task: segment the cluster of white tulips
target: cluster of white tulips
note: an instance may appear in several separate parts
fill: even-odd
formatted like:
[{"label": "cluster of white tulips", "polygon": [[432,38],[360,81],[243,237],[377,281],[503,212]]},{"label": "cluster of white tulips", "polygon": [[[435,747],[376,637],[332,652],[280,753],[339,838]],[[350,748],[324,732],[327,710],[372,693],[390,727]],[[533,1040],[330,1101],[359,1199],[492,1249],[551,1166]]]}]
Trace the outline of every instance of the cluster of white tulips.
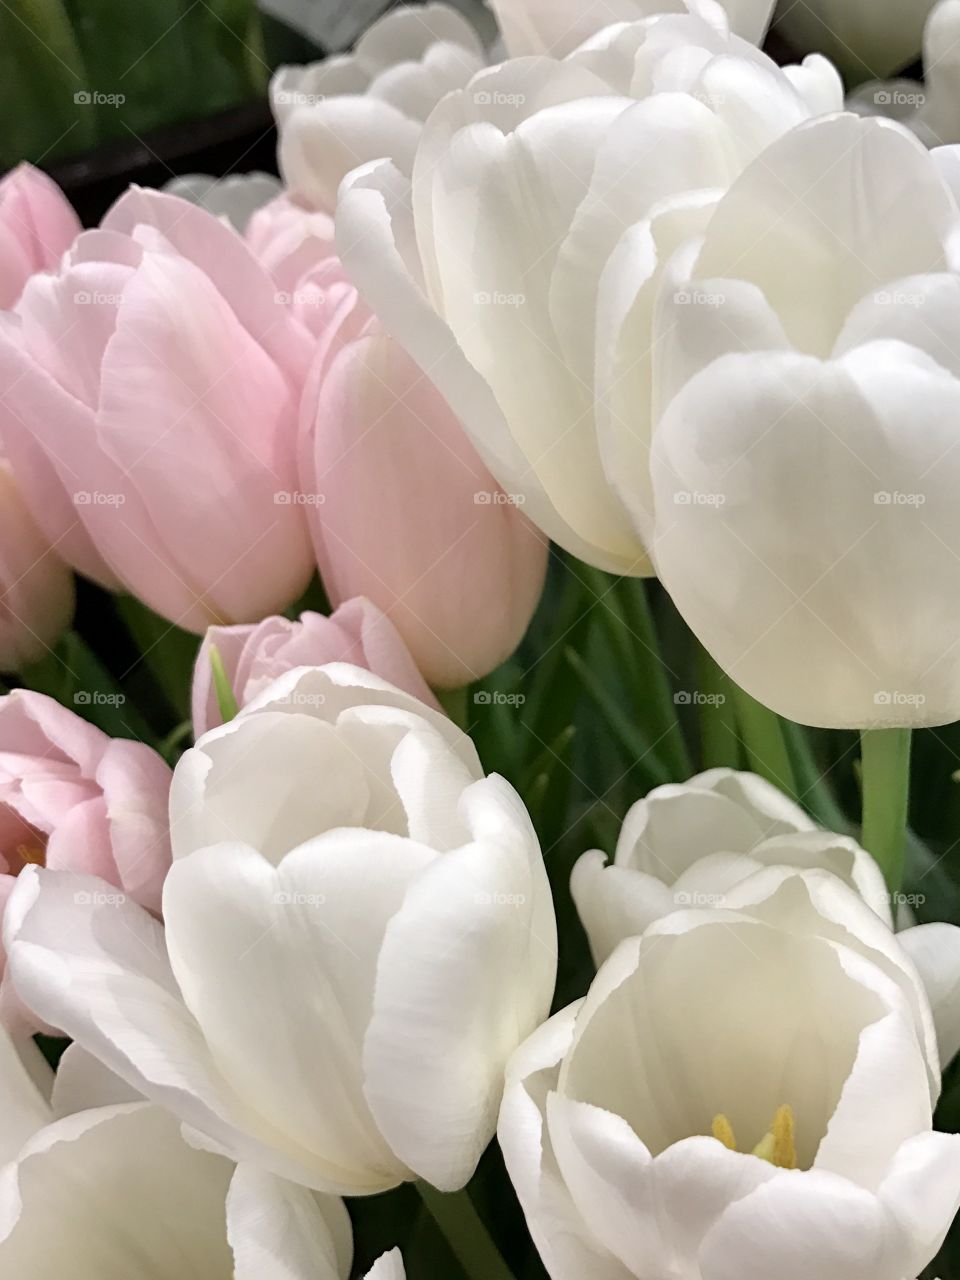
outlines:
[{"label": "cluster of white tulips", "polygon": [[[960,766],[960,0],[492,0],[500,32],[493,47],[440,2],[389,11],[349,54],[282,70],[273,79],[283,187],[262,175],[132,195],[56,265],[28,274],[0,319],[0,431],[20,491],[34,495],[57,475],[57,505],[36,518],[53,547],[76,540],[69,563],[109,587],[115,576],[169,618],[199,631],[188,750],[121,741],[25,684],[0,698],[0,1276],[11,1280],[954,1280],[942,1249],[960,1207],[960,1139],[949,1107],[937,1110],[960,1040],[960,928],[947,889],[959,839],[924,842],[925,814],[909,813],[913,729],[946,777]],[[243,407],[275,406],[276,441],[257,475],[222,481],[230,538],[245,534],[243,502],[266,523],[256,594],[240,561],[221,603],[214,547],[197,537],[189,502],[163,509],[133,474],[155,448],[154,475],[170,465],[122,406],[171,404],[181,418],[229,315],[243,350],[209,418],[244,421],[244,437],[196,444],[196,491],[218,500],[217,473],[260,446]],[[475,683],[511,654],[536,607],[551,539],[555,572],[597,585],[613,624],[599,647],[548,601],[526,640],[528,684]],[[120,503],[64,515],[65,468],[88,466],[143,496],[135,548]],[[70,281],[116,282],[104,341],[91,317],[85,355],[64,302]],[[302,580],[312,545],[333,616],[264,616]],[[576,754],[555,649],[602,713]],[[144,538],[185,536],[176,571],[161,549],[142,589]],[[180,391],[151,380],[157,351],[176,349]],[[556,779],[564,770],[590,777],[589,799],[568,806]],[[892,79],[920,57],[926,22],[926,80]],[[658,578],[656,611],[625,580]],[[670,696],[694,652],[700,685]],[[614,837],[605,850],[574,846],[582,829]],[[537,715],[523,713],[540,666]]]}]

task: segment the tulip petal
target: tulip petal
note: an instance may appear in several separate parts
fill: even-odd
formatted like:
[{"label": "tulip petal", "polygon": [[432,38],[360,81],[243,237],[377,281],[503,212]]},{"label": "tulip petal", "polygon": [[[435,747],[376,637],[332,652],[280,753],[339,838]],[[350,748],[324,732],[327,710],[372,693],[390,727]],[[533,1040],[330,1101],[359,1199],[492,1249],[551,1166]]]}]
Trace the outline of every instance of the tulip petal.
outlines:
[{"label": "tulip petal", "polygon": [[342,1200],[335,1197],[319,1196],[247,1164],[239,1164],[234,1172],[226,1199],[226,1219],[227,1235],[234,1258],[234,1280],[346,1280],[350,1270],[353,1248],[350,1220]]},{"label": "tulip petal", "polygon": [[[364,1046],[365,1093],[379,1127],[399,1159],[438,1189],[452,1192],[466,1184],[493,1132],[502,1092],[503,1070],[519,1035],[529,1034],[546,1016],[556,972],[556,934],[551,912],[538,909],[545,898],[544,868],[536,840],[485,839],[481,833],[477,842],[439,857],[411,887],[403,905],[387,927],[378,966],[374,1009]],[[471,805],[480,810],[487,802],[485,793],[506,787],[499,779],[474,784]],[[529,976],[520,987],[510,979],[518,971]]]},{"label": "tulip petal", "polygon": [[898,941],[916,966],[931,1004],[939,1049],[941,1066],[944,1071],[960,1049],[960,929],[947,923],[931,923],[910,928],[898,935]]}]

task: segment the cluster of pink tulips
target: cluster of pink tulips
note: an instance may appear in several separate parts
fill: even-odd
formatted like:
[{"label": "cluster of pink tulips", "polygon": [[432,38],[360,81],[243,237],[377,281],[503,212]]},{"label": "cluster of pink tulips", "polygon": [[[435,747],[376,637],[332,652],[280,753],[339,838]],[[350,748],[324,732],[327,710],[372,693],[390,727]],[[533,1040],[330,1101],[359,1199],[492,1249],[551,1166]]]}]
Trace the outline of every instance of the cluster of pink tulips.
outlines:
[{"label": "cluster of pink tulips", "polygon": [[[112,590],[131,593],[166,619],[190,631],[253,624],[283,612],[301,596],[317,566],[334,607],[362,597],[385,614],[379,643],[410,650],[393,658],[433,686],[455,688],[487,673],[514,650],[541,594],[548,549],[515,503],[494,500],[499,491],[441,396],[359,300],[333,253],[329,216],[281,195],[254,216],[244,236],[209,212],[173,195],[132,188],[93,230],[82,231],[60,190],[39,172],[23,166],[0,183],[0,300],[9,308],[0,322],[0,437],[5,460],[0,573],[6,594],[0,629],[0,669],[15,670],[40,657],[70,619],[73,570]],[[322,662],[355,642],[329,633],[317,638]]]}]

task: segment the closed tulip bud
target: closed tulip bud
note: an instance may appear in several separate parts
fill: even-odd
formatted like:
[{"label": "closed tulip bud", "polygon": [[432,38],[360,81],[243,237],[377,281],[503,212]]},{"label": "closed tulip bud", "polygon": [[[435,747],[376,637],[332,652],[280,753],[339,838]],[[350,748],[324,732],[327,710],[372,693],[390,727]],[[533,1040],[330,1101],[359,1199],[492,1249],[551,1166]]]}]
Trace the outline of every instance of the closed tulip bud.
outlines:
[{"label": "closed tulip bud", "polygon": [[169,1107],[218,1150],[318,1191],[370,1195],[418,1177],[447,1192],[465,1186],[494,1130],[507,1058],[550,1009],[556,973],[556,928],[549,886],[536,835],[517,793],[500,777],[484,776],[471,741],[448,718],[356,667],[334,665],[289,671],[230,722],[204,736],[177,765],[170,812],[175,861],[164,885],[164,927],[133,903],[76,907],[77,879],[47,872],[11,946],[10,968],[18,995],[148,1097]]},{"label": "closed tulip bud", "polygon": [[79,221],[71,206],[57,185],[41,171],[28,164],[23,164],[4,177],[0,183],[0,308],[10,308],[15,304],[30,276],[36,272],[54,269],[81,229]]},{"label": "closed tulip bud", "polygon": [[[721,666],[758,700],[794,721],[821,726],[865,729],[945,724],[960,717],[958,517],[960,376],[954,334],[960,324],[960,280],[953,261],[960,219],[950,183],[949,154],[929,153],[910,132],[887,120],[841,115],[808,124],[774,143],[723,197],[701,243],[677,268],[683,275],[663,296],[658,323],[658,378],[663,407],[653,442],[654,542],[658,573],[688,623]],[[706,305],[676,305],[679,294],[706,300]],[[637,518],[648,503],[635,489]]]},{"label": "closed tulip bud", "polygon": [[103,1280],[107,1276],[149,1276],[154,1280],[181,1280],[186,1274],[212,1280],[347,1280],[353,1253],[350,1222],[342,1200],[315,1194],[187,1143],[174,1116],[142,1100],[75,1045],[64,1053],[54,1082],[33,1079],[5,1032],[0,1028],[0,1093],[5,1111],[0,1152],[5,1176],[0,1191],[0,1268],[4,1275],[29,1277],[68,1275],[74,1280]]},{"label": "closed tulip bud", "polygon": [[73,575],[42,535],[22,497],[8,465],[0,461],[0,671],[16,672],[47,654],[71,621],[74,607]]},{"label": "closed tulip bud", "polygon": [[233,230],[205,211],[173,196],[133,189],[108,214],[99,230],[80,235],[56,275],[34,275],[0,334],[0,427],[17,479],[42,529],[71,565],[108,586],[122,585],[160,614],[192,631],[214,624],[248,622],[283,609],[303,590],[312,566],[305,524],[296,494],[295,453],[296,414],[310,348],[309,336],[277,298],[274,284]]},{"label": "closed tulip bud", "polygon": [[258,696],[274,679],[297,667],[343,662],[364,668],[429,705],[438,705],[391,621],[369,601],[361,598],[347,601],[329,617],[305,611],[296,622],[277,616],[253,625],[209,629],[200,648],[195,666],[192,695],[193,731],[197,738],[221,723],[210,658],[210,648],[215,645],[238,706],[243,706]]},{"label": "closed tulip bud", "polygon": [[[639,576],[653,572],[646,547],[623,498],[648,473],[652,387],[652,312],[663,269],[683,243],[701,233],[718,196],[767,143],[817,112],[842,105],[840,79],[823,58],[785,72],[748,43],[729,35],[723,10],[712,4],[606,29],[566,59],[520,58],[483,72],[444,99],[424,125],[411,177],[387,160],[365,166],[345,178],[337,211],[337,240],[345,267],[388,331],[441,391],[505,492],[523,497],[525,515],[566,550],[605,570]],[[615,331],[627,325],[634,342],[628,363],[611,366]]]},{"label": "closed tulip bud", "polygon": [[666,1275],[708,1280],[901,1280],[918,1275],[937,1253],[960,1202],[960,1136],[933,1131],[932,1118],[941,1083],[930,1009],[912,964],[889,929],[852,889],[828,873],[770,867],[741,882],[721,908],[676,911],[618,946],[598,973],[585,999],[556,1015],[518,1050],[510,1064],[498,1131],[507,1167],[551,1280],[662,1280]]}]

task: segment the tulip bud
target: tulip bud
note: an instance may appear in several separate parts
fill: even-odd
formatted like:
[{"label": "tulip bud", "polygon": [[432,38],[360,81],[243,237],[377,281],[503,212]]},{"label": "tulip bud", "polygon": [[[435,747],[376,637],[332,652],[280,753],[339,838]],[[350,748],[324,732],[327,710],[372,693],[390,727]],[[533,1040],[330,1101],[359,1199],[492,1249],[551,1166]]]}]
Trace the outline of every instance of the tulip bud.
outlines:
[{"label": "tulip bud", "polygon": [[0,308],[7,309],[15,304],[30,276],[37,271],[53,270],[81,230],[81,225],[71,206],[57,185],[41,171],[28,164],[22,164],[0,180]]},{"label": "tulip bud", "polygon": [[73,575],[42,535],[23,499],[7,464],[0,462],[0,616],[0,670],[12,673],[41,658],[51,649],[70,622],[74,607]]},{"label": "tulip bud", "polygon": [[120,583],[154,610],[187,629],[202,631],[212,623],[248,622],[283,609],[303,590],[310,573],[309,544],[294,477],[296,413],[310,350],[309,336],[276,298],[274,285],[234,231],[200,208],[172,196],[133,189],[108,213],[100,230],[80,235],[56,276],[33,276],[0,338],[0,423],[17,480],[45,533],[74,567],[110,587]]},{"label": "tulip bud", "polygon": [[295,667],[324,665],[331,662],[344,662],[365,668],[431,706],[438,705],[392,623],[377,607],[362,598],[348,601],[329,618],[314,612],[304,612],[295,623],[279,616],[254,625],[209,629],[200,647],[194,673],[192,697],[193,727],[195,738],[222,723],[210,664],[210,647],[215,645],[239,707],[253,700],[273,680]]}]

